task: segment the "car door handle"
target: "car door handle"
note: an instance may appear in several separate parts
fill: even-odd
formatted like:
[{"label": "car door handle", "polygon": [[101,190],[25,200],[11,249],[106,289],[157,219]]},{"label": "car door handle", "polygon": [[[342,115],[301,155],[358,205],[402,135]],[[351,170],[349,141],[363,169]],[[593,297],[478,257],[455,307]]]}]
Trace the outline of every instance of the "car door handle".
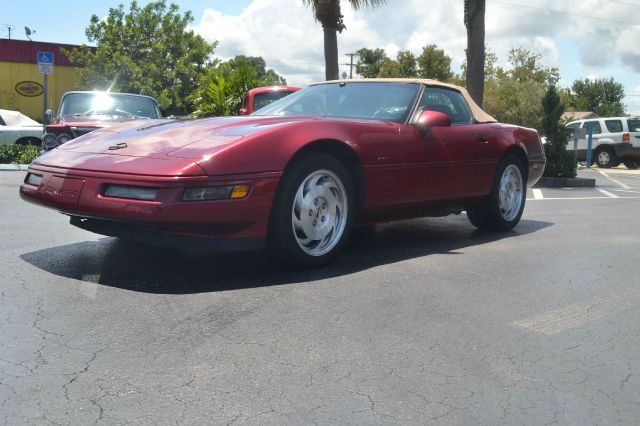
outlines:
[{"label": "car door handle", "polygon": [[477,135],[476,136],[476,140],[480,142],[484,143],[488,142],[489,139],[488,136],[480,134],[479,134]]}]

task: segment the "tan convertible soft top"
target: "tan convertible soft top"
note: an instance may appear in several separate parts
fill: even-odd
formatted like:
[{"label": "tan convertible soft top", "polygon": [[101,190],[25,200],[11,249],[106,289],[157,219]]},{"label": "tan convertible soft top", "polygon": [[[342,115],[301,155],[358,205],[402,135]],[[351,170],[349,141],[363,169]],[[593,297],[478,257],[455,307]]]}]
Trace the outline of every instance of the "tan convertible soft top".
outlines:
[{"label": "tan convertible soft top", "polygon": [[473,115],[477,123],[497,122],[497,120],[479,107],[471,97],[466,89],[463,87],[430,79],[408,78],[373,78],[371,79],[362,79],[340,80],[328,81],[325,83],[348,83],[371,82],[383,82],[406,83],[417,83],[437,87],[442,87],[460,92],[466,100],[470,107]]}]

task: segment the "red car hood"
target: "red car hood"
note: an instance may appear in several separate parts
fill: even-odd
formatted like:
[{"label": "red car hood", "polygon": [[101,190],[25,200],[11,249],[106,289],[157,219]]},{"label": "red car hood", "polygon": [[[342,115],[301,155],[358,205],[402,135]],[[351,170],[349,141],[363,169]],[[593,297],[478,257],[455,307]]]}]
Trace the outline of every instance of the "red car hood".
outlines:
[{"label": "red car hood", "polygon": [[[82,168],[89,170],[109,170],[115,163],[122,164],[124,160],[115,160],[123,157],[145,159],[145,165],[150,160],[164,160],[169,163],[176,163],[185,166],[213,156],[217,152],[239,142],[245,137],[293,122],[309,120],[309,117],[228,117],[197,120],[149,120],[129,122],[91,132],[66,143],[36,159],[34,163],[47,166],[79,168],[78,162],[82,162]],[[134,168],[134,162],[126,161]],[[105,160],[109,156],[111,160]]]}]

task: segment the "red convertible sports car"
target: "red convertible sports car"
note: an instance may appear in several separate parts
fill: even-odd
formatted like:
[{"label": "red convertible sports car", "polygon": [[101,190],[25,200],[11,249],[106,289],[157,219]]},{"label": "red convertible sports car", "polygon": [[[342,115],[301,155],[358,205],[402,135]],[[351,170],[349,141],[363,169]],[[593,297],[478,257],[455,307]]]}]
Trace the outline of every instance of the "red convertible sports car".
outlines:
[{"label": "red convertible sports car", "polygon": [[480,229],[509,230],[519,222],[525,205],[526,189],[541,177],[546,159],[537,131],[497,122],[474,103],[464,88],[429,80],[407,79],[368,79],[318,83],[281,99],[250,116],[187,120],[150,120],[128,123],[92,132],[58,147],[34,161],[19,191],[23,199],[54,208],[70,217],[71,224],[99,234],[124,237],[152,243],[229,251],[266,249],[284,263],[315,267],[330,261],[345,244],[353,226],[421,216],[439,216],[466,211],[471,223]]}]

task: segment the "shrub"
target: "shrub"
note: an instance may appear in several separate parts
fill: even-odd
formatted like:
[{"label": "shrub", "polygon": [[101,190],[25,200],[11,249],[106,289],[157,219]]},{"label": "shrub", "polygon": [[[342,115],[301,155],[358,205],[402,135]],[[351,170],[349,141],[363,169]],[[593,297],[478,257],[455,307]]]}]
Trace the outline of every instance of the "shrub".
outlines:
[{"label": "shrub", "polygon": [[545,152],[547,161],[544,176],[553,177],[572,178],[576,176],[576,169],[577,165],[573,153],[566,150],[567,138],[566,128],[559,122],[564,109],[562,105],[558,93],[553,85],[549,87],[542,103],[544,112],[542,125],[544,134],[547,138],[547,143],[545,146]]},{"label": "shrub", "polygon": [[8,144],[10,145],[0,145],[0,164],[30,164],[39,154],[39,147],[27,145]]}]

